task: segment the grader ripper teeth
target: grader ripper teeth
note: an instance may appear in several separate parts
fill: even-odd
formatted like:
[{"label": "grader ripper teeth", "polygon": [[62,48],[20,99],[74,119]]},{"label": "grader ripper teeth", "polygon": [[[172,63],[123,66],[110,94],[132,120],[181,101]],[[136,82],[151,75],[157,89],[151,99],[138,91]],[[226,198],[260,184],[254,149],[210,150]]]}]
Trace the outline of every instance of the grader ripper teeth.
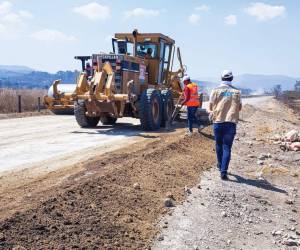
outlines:
[{"label": "grader ripper teeth", "polygon": [[186,68],[182,63],[179,47],[177,50],[177,56],[180,67],[177,71],[172,71],[176,49],[174,40],[164,35],[155,33],[139,33],[136,29],[132,33],[119,33],[112,39],[113,53],[105,54],[103,53],[90,56],[82,56],[74,57],[82,62],[82,72],[79,76],[74,91],[70,92],[66,92],[57,89],[60,83],[59,79],[53,83],[53,92],[52,96],[45,96],[44,101],[48,108],[53,110],[74,107],[74,112],[76,120],[81,127],[96,127],[99,121],[106,125],[114,125],[119,117],[132,117],[140,119],[143,130],[156,130],[166,125],[171,120],[175,105],[174,104],[182,94],[182,88],[179,80],[184,76]]}]

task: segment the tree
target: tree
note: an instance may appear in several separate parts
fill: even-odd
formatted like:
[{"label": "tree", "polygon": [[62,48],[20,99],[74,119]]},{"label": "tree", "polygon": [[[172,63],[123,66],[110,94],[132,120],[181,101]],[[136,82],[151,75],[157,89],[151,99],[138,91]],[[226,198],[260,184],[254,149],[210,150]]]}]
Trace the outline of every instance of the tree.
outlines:
[{"label": "tree", "polygon": [[281,85],[275,85],[272,89],[272,94],[276,97],[274,98],[278,98],[282,93],[282,90]]}]

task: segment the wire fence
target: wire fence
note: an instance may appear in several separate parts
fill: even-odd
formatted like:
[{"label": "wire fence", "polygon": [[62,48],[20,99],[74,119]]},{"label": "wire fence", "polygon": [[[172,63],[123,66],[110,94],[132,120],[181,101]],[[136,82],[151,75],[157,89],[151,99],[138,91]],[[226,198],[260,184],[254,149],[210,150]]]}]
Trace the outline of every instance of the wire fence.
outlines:
[{"label": "wire fence", "polygon": [[11,113],[31,112],[38,111],[38,112],[45,108],[45,107],[42,100],[43,100],[43,96],[46,94],[46,90],[34,89],[33,90],[27,89],[21,89],[17,90],[13,89],[0,89],[0,113],[4,114]]}]

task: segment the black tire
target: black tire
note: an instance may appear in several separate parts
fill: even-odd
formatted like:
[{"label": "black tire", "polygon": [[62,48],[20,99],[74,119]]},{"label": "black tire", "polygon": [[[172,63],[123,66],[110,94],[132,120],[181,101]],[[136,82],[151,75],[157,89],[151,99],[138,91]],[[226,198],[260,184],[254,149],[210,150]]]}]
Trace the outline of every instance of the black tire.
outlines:
[{"label": "black tire", "polygon": [[116,123],[117,119],[117,118],[112,117],[108,115],[104,116],[102,116],[101,115],[100,120],[103,125],[114,125]]},{"label": "black tire", "polygon": [[92,128],[96,127],[100,119],[100,117],[90,117],[86,116],[86,109],[85,102],[83,101],[79,101],[74,103],[74,114],[77,122],[80,127],[85,128]]},{"label": "black tire", "polygon": [[167,123],[170,122],[171,122],[173,112],[175,107],[174,108],[174,103],[172,93],[170,90],[164,90],[161,92],[163,104],[162,107],[162,118],[161,127],[166,127]]},{"label": "black tire", "polygon": [[161,125],[162,115],[162,100],[161,95],[159,91],[154,89],[148,89],[144,91],[143,92],[141,96],[140,103],[139,115],[142,129],[148,131],[152,131],[157,130],[159,129]]},{"label": "black tire", "polygon": [[56,115],[74,115],[74,110],[73,108],[69,108],[67,109],[51,110],[52,113]]}]

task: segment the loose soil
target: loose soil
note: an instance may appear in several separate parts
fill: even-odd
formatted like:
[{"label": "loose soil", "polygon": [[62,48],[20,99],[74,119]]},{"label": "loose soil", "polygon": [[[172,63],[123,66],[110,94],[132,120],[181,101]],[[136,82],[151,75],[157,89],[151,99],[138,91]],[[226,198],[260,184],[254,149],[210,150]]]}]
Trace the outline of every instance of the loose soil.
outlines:
[{"label": "loose soil", "polygon": [[162,231],[152,249],[157,250],[168,250],[211,249],[218,250],[222,249],[263,250],[297,250],[300,246],[300,215],[299,211],[300,205],[300,152],[284,152],[273,142],[275,138],[293,129],[300,130],[300,117],[292,110],[274,99],[267,99],[266,101],[253,105],[245,105],[238,128],[238,132],[234,144],[229,171],[229,181],[220,181],[220,174],[216,167],[204,172],[201,177],[200,188],[192,188],[191,194],[183,205],[175,207],[172,216],[165,216],[161,222]]},{"label": "loose soil", "polygon": [[[44,182],[41,180],[13,189],[15,196],[11,196],[9,201],[4,193],[0,199],[0,211],[7,211],[0,214],[0,249],[141,249],[148,248],[159,229],[156,224],[161,216],[171,211],[163,205],[167,192],[171,192],[178,204],[185,200],[185,186],[195,186],[199,181],[199,173],[215,164],[211,131],[208,127],[202,135],[196,134],[191,137],[185,137],[183,128],[174,136],[163,135],[147,143],[140,143],[128,148],[114,152],[90,161],[77,167],[77,172],[57,183],[53,182],[52,184],[37,191]],[[22,192],[23,188],[30,191],[27,196]],[[19,200],[18,206],[13,201],[14,197]],[[140,189],[134,188],[135,183],[139,183]],[[54,173],[50,179],[56,178]],[[18,193],[22,193],[21,197]]]}]

